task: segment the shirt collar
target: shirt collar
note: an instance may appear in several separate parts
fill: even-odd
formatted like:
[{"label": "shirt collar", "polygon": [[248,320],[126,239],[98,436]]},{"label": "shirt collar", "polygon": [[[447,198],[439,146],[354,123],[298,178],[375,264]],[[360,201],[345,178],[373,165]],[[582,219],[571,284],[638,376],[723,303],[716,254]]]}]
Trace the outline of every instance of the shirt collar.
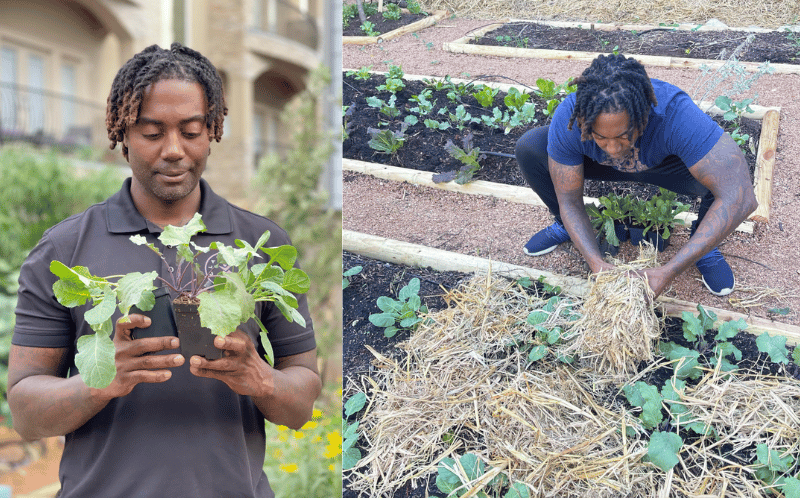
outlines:
[{"label": "shirt collar", "polygon": [[[108,199],[106,203],[107,207],[106,216],[108,232],[116,234],[139,233],[144,231],[155,232],[160,232],[159,228],[150,223],[139,213],[134,204],[130,192],[132,179],[128,177],[124,182],[122,188]],[[207,234],[228,234],[232,232],[232,225],[227,202],[213,191],[205,180],[201,178],[199,182],[201,190],[200,214],[202,215]]]}]

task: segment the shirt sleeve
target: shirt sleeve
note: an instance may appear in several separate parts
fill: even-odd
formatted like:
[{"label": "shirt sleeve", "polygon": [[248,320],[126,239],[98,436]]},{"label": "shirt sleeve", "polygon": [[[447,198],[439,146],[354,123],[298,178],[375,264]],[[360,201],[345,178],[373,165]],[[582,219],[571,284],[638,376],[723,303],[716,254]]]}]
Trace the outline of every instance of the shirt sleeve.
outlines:
[{"label": "shirt sleeve", "polygon": [[70,347],[73,342],[75,326],[70,310],[58,303],[53,292],[53,285],[58,278],[50,272],[50,262],[59,259],[55,247],[46,234],[29,254],[20,271],[16,311],[16,320],[11,344],[22,346],[56,348]]},{"label": "shirt sleeve", "polygon": [[667,145],[668,153],[678,156],[687,167],[691,167],[701,160],[716,144],[725,131],[707,114],[702,111],[685,92],[680,92],[672,100],[667,109],[665,125],[665,138]]},{"label": "shirt sleeve", "polygon": [[562,103],[560,103],[553,114],[548,133],[548,143],[547,148],[548,156],[557,162],[564,165],[576,165],[583,164],[584,153],[581,144],[581,135],[580,128],[576,121],[570,131],[567,127],[574,108],[575,98],[575,93],[568,96]]}]

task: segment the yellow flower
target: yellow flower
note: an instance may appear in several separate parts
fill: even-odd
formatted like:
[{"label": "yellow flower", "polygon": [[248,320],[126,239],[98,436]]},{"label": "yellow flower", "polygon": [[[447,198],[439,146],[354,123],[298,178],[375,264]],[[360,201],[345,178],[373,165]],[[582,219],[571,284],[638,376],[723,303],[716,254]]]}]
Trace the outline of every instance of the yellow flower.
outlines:
[{"label": "yellow flower", "polygon": [[303,438],[306,435],[302,432],[297,431],[293,432],[293,434],[294,438],[298,440]]},{"label": "yellow flower", "polygon": [[333,464],[330,464],[328,468],[330,469],[328,470],[335,471],[335,468]]},{"label": "yellow flower", "polygon": [[314,407],[312,414],[312,418],[316,419],[321,417],[323,414],[323,412],[322,411],[315,408]]},{"label": "yellow flower", "polygon": [[283,455],[283,450],[279,448],[276,448],[273,453],[273,457],[277,460],[279,460]]},{"label": "yellow flower", "polygon": [[317,422],[310,421],[308,422],[302,426],[301,430],[310,430],[315,428],[318,426]]},{"label": "yellow flower", "polygon": [[341,445],[342,443],[342,437],[338,431],[334,431],[334,432],[327,433],[326,437],[327,437],[328,441],[333,445]]},{"label": "yellow flower", "polygon": [[323,457],[329,459],[338,456],[341,452],[341,447],[335,443],[327,445],[323,454]]},{"label": "yellow flower", "polygon": [[282,471],[289,473],[293,473],[297,471],[299,466],[295,463],[288,463],[286,464],[280,464],[279,467]]},{"label": "yellow flower", "polygon": [[289,430],[289,429],[287,426],[279,425],[278,424],[277,429],[280,432],[285,432]]}]

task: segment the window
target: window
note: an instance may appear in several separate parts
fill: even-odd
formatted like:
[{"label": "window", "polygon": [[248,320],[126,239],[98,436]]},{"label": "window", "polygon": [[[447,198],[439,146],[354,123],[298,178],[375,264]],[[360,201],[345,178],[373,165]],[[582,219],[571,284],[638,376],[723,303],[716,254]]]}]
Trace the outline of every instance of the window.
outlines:
[{"label": "window", "polygon": [[28,111],[29,111],[27,132],[34,134],[44,132],[45,116],[45,104],[44,100],[45,78],[45,66],[44,57],[31,53],[28,57]]},{"label": "window", "polygon": [[15,86],[17,79],[17,53],[13,48],[3,45],[0,49],[0,134],[3,131],[11,131],[17,128],[17,107]]},{"label": "window", "polygon": [[62,135],[67,135],[71,133],[73,128],[76,124],[76,112],[74,99],[77,93],[76,76],[76,69],[74,64],[68,63],[63,63],[61,67],[61,92],[63,96],[61,109],[62,113]]}]

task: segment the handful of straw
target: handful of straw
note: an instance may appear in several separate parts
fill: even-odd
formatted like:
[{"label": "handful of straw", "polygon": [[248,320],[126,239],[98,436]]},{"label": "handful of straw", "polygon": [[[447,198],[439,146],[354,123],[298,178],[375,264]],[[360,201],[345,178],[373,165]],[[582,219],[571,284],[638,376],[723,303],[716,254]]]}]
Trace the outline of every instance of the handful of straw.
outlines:
[{"label": "handful of straw", "polygon": [[654,341],[661,335],[662,323],[655,313],[652,291],[645,277],[638,275],[636,271],[657,265],[656,252],[652,246],[646,244],[640,251],[640,258],[630,263],[616,263],[616,268],[596,274],[583,305],[582,317],[574,323],[567,335],[570,341],[562,350],[562,354],[581,354],[583,362],[589,365],[595,372],[627,376],[635,373],[636,367],[642,361],[653,361]]}]

